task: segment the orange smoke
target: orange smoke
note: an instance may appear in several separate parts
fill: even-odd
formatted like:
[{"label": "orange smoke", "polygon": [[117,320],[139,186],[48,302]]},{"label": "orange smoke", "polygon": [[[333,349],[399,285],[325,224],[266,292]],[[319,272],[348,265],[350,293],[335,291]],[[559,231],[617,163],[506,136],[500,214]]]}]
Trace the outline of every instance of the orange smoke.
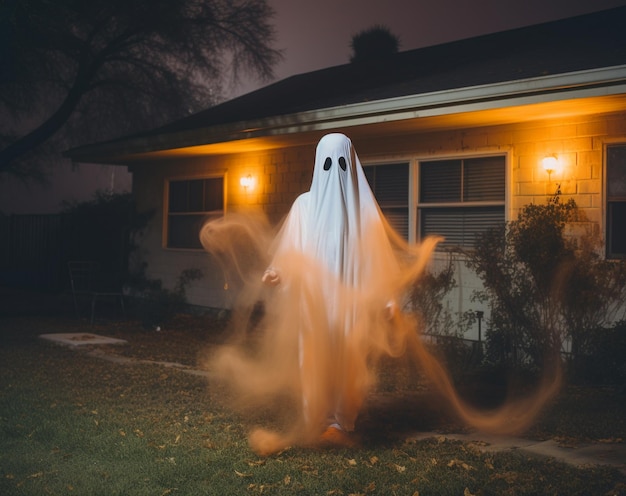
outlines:
[{"label": "orange smoke", "polygon": [[[219,260],[228,279],[237,282],[241,294],[236,306],[232,342],[225,344],[208,359],[206,365],[233,392],[232,407],[244,412],[265,411],[269,425],[279,421],[281,425],[254,429],[248,438],[252,449],[259,454],[267,455],[294,445],[308,446],[317,444],[329,423],[328,414],[334,412],[335,417],[346,430],[352,430],[365,398],[376,383],[376,365],[382,356],[407,356],[421,367],[428,379],[447,400],[451,408],[470,426],[496,432],[517,432],[528,427],[548,398],[556,392],[560,379],[559,367],[547,376],[537,393],[528,398],[508,401],[496,411],[485,412],[468,405],[457,393],[445,368],[425,347],[415,319],[399,311],[407,288],[423,273],[439,240],[428,239],[418,246],[409,245],[391,231],[382,236],[379,231],[364,233],[358,248],[360,261],[387,254],[383,259],[366,267],[367,275],[360,287],[346,286],[318,262],[295,250],[282,253],[280,263],[282,278],[279,286],[272,288],[261,285],[261,274],[273,257],[271,241],[275,235],[261,217],[236,215],[206,225],[201,234],[202,244],[208,252]],[[253,308],[263,307],[262,317],[251,330],[250,320]]]}]

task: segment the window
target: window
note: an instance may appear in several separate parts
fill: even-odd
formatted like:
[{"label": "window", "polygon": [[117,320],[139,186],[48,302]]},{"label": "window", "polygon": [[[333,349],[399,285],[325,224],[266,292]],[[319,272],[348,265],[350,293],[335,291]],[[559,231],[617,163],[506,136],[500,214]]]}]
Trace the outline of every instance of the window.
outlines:
[{"label": "window", "polygon": [[626,258],[626,149],[626,145],[612,145],[607,147],[606,162],[606,181],[607,217],[606,222],[607,258]]},{"label": "window", "polygon": [[209,178],[182,180],[170,180],[168,184],[167,237],[167,248],[202,249],[199,234],[203,224],[208,220],[222,216],[224,211],[224,177],[213,177]]},{"label": "window", "polygon": [[440,248],[449,248],[458,247],[470,249],[475,245],[478,234],[505,222],[505,156],[490,156],[477,158],[424,161],[419,163],[419,179],[417,228],[420,238],[430,235],[441,235],[446,239],[440,244]]},{"label": "window", "polygon": [[364,166],[364,171],[376,199],[386,219],[395,230],[406,239],[409,239],[409,163],[394,163],[396,164],[374,165]]}]

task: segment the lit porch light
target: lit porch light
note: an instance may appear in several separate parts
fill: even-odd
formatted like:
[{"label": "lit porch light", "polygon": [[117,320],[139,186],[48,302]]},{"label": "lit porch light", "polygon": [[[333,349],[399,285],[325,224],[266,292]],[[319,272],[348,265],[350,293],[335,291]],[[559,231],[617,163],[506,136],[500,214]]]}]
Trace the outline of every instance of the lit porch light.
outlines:
[{"label": "lit porch light", "polygon": [[543,157],[542,162],[543,169],[547,172],[549,180],[551,179],[551,174],[557,170],[559,163],[557,157],[554,155]]},{"label": "lit porch light", "polygon": [[253,189],[255,182],[254,178],[249,174],[249,175],[241,177],[240,180],[240,185],[247,191]]}]

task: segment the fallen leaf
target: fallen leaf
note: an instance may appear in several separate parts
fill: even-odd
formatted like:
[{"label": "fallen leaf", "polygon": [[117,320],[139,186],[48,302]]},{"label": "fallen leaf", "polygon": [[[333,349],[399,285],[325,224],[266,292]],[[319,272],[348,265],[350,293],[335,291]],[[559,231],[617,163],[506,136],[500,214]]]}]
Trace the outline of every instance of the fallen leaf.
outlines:
[{"label": "fallen leaf", "polygon": [[406,468],[405,466],[401,466],[401,465],[394,464],[395,469],[400,473],[401,473],[405,472]]},{"label": "fallen leaf", "polygon": [[610,443],[608,444],[617,443],[623,443],[623,439],[621,438],[605,438],[601,439],[598,439],[598,442],[601,443]]},{"label": "fallen leaf", "polygon": [[254,475],[250,473],[245,473],[234,470],[235,474],[240,477],[251,477]]},{"label": "fallen leaf", "polygon": [[474,494],[470,492],[470,490],[466,487],[464,490],[464,496],[475,496]]},{"label": "fallen leaf", "polygon": [[508,484],[512,484],[516,482],[518,478],[519,474],[518,473],[509,471],[510,472],[499,473],[495,474],[490,478],[495,479],[501,479],[508,483]]},{"label": "fallen leaf", "polygon": [[348,459],[348,464],[351,466],[355,466],[357,465],[357,461],[354,459]]},{"label": "fallen leaf", "polygon": [[372,481],[364,488],[364,490],[366,493],[375,491],[376,487],[376,483]]},{"label": "fallen leaf", "polygon": [[454,459],[453,459],[446,465],[449,467],[460,467],[466,470],[475,470],[473,469],[475,468],[460,460]]},{"label": "fallen leaf", "polygon": [[285,485],[289,485],[291,482],[291,477],[288,475],[286,475],[283,480],[283,482]]}]

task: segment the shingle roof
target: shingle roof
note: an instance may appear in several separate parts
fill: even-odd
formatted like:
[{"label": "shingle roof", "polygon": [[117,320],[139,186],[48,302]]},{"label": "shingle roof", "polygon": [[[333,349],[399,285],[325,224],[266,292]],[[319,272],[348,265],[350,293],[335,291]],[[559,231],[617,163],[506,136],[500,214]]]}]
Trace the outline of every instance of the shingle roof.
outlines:
[{"label": "shingle roof", "polygon": [[179,131],[228,123],[396,97],[527,78],[618,65],[626,63],[626,6],[581,16],[399,53],[388,60],[366,64],[346,64],[290,77],[163,127],[158,132]]}]

